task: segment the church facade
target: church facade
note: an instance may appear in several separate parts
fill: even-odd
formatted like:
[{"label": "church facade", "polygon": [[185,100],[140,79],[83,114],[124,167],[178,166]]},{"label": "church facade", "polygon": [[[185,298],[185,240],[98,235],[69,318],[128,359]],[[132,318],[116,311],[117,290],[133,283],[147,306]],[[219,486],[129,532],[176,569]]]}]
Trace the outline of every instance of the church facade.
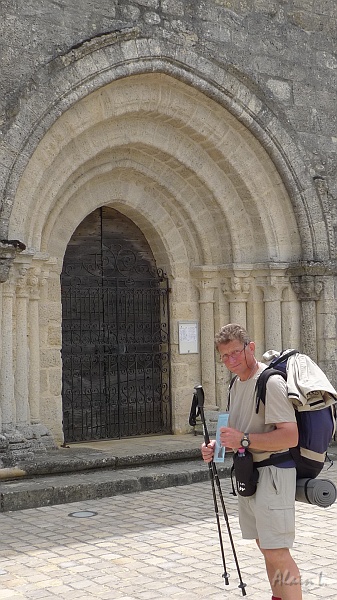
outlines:
[{"label": "church facade", "polygon": [[6,32],[2,76],[2,114],[0,248],[1,347],[0,356],[0,458],[5,466],[24,454],[64,443],[189,431],[188,418],[194,385],[202,383],[208,410],[224,409],[228,374],[214,352],[214,334],[225,322],[244,324],[256,342],[258,358],[268,349],[297,348],[313,357],[336,385],[336,156],[337,140],[335,31],[337,12],[334,2],[319,3],[253,0],[245,2],[214,0],[196,3],[186,0],[148,0],[94,3],[86,0],[77,7],[65,0],[53,8],[46,2],[30,2],[32,13],[24,4],[17,15],[2,15]]}]

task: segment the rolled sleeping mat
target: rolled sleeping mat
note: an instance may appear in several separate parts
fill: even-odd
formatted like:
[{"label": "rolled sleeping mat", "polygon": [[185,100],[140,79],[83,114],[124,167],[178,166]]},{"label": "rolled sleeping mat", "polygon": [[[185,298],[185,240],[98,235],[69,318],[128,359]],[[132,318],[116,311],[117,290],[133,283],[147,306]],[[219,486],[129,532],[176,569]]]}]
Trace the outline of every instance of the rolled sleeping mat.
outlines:
[{"label": "rolled sleeping mat", "polygon": [[315,505],[325,508],[331,506],[336,501],[337,495],[336,487],[332,481],[325,479],[318,479],[298,479],[297,482],[295,499],[298,501]]}]

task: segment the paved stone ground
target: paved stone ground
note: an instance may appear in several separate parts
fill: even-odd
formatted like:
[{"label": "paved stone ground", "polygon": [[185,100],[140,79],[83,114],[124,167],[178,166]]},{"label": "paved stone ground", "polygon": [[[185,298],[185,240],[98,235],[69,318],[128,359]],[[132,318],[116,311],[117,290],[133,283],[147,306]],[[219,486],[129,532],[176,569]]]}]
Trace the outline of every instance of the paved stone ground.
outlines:
[{"label": "paved stone ground", "polygon": [[[0,515],[0,600],[7,598],[40,600],[59,599],[159,600],[164,599],[199,600],[219,600],[242,597],[225,524],[222,517],[224,542],[230,581],[230,586],[224,586],[222,568],[210,481],[183,486],[159,489],[95,500],[11,512]],[[297,538],[293,553],[302,571],[304,600],[335,599],[337,595],[336,540],[337,504],[325,509],[297,502]],[[228,479],[221,483],[242,577],[247,586],[247,598],[254,600],[269,600],[271,595],[265,577],[263,561],[253,542],[241,541],[238,523],[236,499],[230,495],[230,483]],[[76,511],[94,511],[96,515],[84,518],[69,516]],[[322,475],[337,483],[337,469],[334,467]]]}]

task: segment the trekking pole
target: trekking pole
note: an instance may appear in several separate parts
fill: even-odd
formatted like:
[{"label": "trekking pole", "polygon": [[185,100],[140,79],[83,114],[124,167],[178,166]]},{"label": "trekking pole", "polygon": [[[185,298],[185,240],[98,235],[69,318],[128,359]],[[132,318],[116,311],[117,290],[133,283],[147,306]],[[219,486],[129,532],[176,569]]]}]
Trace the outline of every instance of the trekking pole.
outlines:
[{"label": "trekking pole", "polygon": [[[225,521],[233,555],[240,583],[238,586],[241,590],[243,596],[246,596],[246,584],[243,582],[237,556],[233,538],[231,531],[227,512],[223,496],[219,478],[214,460],[213,460],[208,463],[215,511],[216,518],[219,536],[220,546],[224,569],[223,577],[227,586],[229,583],[225,559],[220,522],[216,492],[214,482],[216,483]],[[194,387],[195,388],[198,402],[198,406],[203,427],[204,442],[206,446],[209,444],[210,440],[204,413],[204,392],[201,384]]]}]

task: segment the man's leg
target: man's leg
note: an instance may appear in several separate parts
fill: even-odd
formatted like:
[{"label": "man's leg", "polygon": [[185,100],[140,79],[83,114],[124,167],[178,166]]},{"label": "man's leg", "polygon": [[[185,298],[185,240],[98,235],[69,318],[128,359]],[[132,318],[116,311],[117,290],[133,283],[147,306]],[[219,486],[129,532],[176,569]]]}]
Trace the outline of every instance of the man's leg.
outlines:
[{"label": "man's leg", "polygon": [[256,496],[255,517],[259,534],[257,542],[264,556],[268,576],[274,597],[284,600],[302,600],[300,574],[298,568],[289,551],[293,543],[295,532],[295,503],[296,473],[295,469],[283,469],[272,466],[259,469],[260,477]]},{"label": "man's leg", "polygon": [[288,548],[282,548],[280,549],[261,549],[265,559],[266,568],[273,595],[274,596],[283,600],[302,600],[301,582],[299,570]]}]

